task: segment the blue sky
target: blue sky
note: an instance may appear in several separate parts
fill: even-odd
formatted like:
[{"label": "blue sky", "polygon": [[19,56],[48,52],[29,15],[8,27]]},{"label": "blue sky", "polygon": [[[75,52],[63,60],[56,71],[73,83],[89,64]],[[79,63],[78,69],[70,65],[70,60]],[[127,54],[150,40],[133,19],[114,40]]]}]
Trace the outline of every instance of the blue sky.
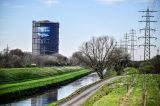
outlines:
[{"label": "blue sky", "polygon": [[[11,49],[19,48],[25,51],[30,51],[31,53],[32,47],[32,20],[48,20],[58,22],[60,23],[60,53],[67,56],[71,56],[73,52],[77,51],[79,47],[84,41],[88,41],[91,37],[96,36],[100,36],[105,35],[112,36],[118,41],[123,38],[124,34],[130,31],[133,27],[137,32],[137,37],[144,34],[137,31],[145,26],[137,21],[142,20],[141,15],[144,14],[137,11],[142,10],[146,10],[148,6],[152,9],[160,10],[159,0],[0,0],[0,50],[2,50],[6,47],[7,43]],[[159,22],[155,24],[154,23],[153,28],[156,28],[160,30]],[[155,19],[159,20],[159,13],[154,13]],[[157,30],[156,36],[160,38],[159,32]],[[154,50],[153,56],[156,52],[154,47],[153,52]],[[143,52],[139,48],[139,52]],[[137,58],[141,55],[137,54]]]}]

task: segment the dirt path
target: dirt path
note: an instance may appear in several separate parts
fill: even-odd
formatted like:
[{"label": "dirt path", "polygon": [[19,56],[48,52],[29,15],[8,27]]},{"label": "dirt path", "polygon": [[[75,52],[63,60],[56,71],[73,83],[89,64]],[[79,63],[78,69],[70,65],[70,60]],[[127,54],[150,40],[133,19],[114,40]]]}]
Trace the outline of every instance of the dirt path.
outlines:
[{"label": "dirt path", "polygon": [[80,94],[76,96],[69,101],[63,103],[58,106],[80,106],[81,102],[82,103],[94,93],[95,93],[98,88],[103,85],[107,83],[109,83],[114,80],[120,77],[114,77],[109,79],[108,79],[101,82],[85,90]]},{"label": "dirt path", "polygon": [[128,100],[129,95],[130,95],[134,88],[132,88],[134,87],[130,88],[128,92],[123,96],[121,102],[120,100],[120,105],[118,106],[125,106],[125,104]]}]

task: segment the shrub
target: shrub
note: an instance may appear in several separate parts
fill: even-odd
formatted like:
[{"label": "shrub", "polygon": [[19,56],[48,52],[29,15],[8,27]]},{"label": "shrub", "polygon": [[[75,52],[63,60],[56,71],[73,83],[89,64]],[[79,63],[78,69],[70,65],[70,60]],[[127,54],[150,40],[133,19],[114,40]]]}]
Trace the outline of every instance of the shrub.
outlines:
[{"label": "shrub", "polygon": [[141,65],[139,64],[143,62],[141,61],[131,61],[128,66],[128,67],[132,67],[137,68]]},{"label": "shrub", "polygon": [[158,56],[153,57],[151,61],[151,62],[153,66],[153,73],[157,74],[160,73],[160,55],[156,55]]},{"label": "shrub", "polygon": [[140,74],[141,73],[145,73],[143,74],[147,73],[145,74],[153,73],[153,66],[151,62],[149,61],[144,61],[146,62],[142,62],[139,67]]},{"label": "shrub", "polygon": [[106,72],[104,74],[105,77],[113,76],[117,74],[115,70],[112,68],[111,68],[107,70],[106,68]]}]

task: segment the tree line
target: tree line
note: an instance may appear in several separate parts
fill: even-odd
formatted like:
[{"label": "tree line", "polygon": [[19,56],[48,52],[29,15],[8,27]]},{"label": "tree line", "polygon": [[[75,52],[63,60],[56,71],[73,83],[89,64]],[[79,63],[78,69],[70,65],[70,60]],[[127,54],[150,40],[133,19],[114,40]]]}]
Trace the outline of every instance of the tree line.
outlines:
[{"label": "tree line", "polygon": [[9,51],[10,50],[4,49],[0,54],[0,67],[5,67],[3,68],[10,67],[36,67],[53,66],[60,66],[69,65],[69,61],[68,58],[60,54],[46,55],[35,55],[31,53],[25,52],[21,51],[23,50],[18,49],[14,49]]},{"label": "tree line", "polygon": [[79,51],[76,51],[72,56],[68,58],[60,54],[46,55],[35,55],[31,53],[23,52],[22,50],[18,49],[10,50],[9,52],[8,48],[4,49],[5,50],[1,53],[0,54],[0,67],[33,67],[37,66],[39,67],[50,66],[54,66],[75,65],[86,66],[97,72],[97,73],[102,80],[104,77],[104,72],[105,70],[109,70],[110,68],[114,68],[114,70],[118,73],[116,74],[120,74],[123,69],[126,65],[130,59],[129,54],[125,53],[121,48],[118,48],[116,42],[114,38],[107,36],[103,36],[101,37],[94,37],[89,41],[83,43],[80,47]]},{"label": "tree line", "polygon": [[18,49],[10,50],[9,52],[8,48],[4,49],[2,53],[0,53],[0,67],[35,67],[54,66],[76,66],[76,65],[90,67],[93,71],[97,72],[98,76],[102,79],[104,78],[104,73],[108,70],[112,69],[117,72],[118,76],[122,73],[124,68],[129,66],[139,68],[140,70],[148,72],[147,69],[155,73],[160,73],[160,56],[154,57],[153,59],[143,62],[142,60],[141,62],[137,61],[132,61],[130,60],[130,56],[128,53],[127,54],[123,48],[117,46],[117,43],[115,39],[111,37],[107,36],[99,36],[101,37],[96,37],[90,38],[92,39],[88,41],[83,43],[80,47],[79,51],[74,52],[71,57],[67,58],[67,57],[60,54],[46,55],[35,55],[31,53],[23,52],[22,50]]}]

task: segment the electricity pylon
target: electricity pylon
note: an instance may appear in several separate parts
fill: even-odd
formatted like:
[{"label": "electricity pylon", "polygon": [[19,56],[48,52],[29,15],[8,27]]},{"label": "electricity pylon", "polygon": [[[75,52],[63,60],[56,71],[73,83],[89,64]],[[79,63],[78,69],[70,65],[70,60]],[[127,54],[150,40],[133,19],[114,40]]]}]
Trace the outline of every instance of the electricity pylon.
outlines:
[{"label": "electricity pylon", "polygon": [[136,31],[133,29],[132,28],[130,34],[129,32],[130,36],[130,40],[127,41],[130,41],[130,45],[127,46],[130,46],[131,56],[131,58],[134,62],[134,51],[136,50],[135,47],[136,46],[138,45],[135,45],[135,41],[137,41],[136,38]]},{"label": "electricity pylon", "polygon": [[144,40],[144,44],[138,46],[144,46],[144,60],[146,60],[150,59],[150,47],[153,46],[157,46],[152,44],[151,45],[151,40],[152,38],[157,39],[156,37],[151,36],[151,31],[156,31],[156,30],[151,28],[150,26],[151,22],[158,22],[156,21],[152,21],[149,19],[155,16],[151,16],[150,13],[156,12],[158,11],[153,11],[149,10],[149,8],[145,11],[138,11],[140,12],[147,13],[143,16],[141,16],[145,18],[145,21],[138,21],[141,22],[145,22],[146,26],[145,24],[145,28],[141,29],[140,30],[140,31],[143,30],[145,31],[144,36],[139,37],[139,38],[143,38]]},{"label": "electricity pylon", "polygon": [[127,32],[124,37],[124,48],[126,53],[128,53],[128,43],[129,37]]},{"label": "electricity pylon", "polygon": [[128,40],[129,38],[128,33],[126,33],[123,39],[125,40],[120,40],[119,43],[120,41],[119,46],[125,53],[128,53]]},{"label": "electricity pylon", "polygon": [[158,46],[157,51],[157,55],[160,55],[159,52],[160,54],[160,48]]}]

